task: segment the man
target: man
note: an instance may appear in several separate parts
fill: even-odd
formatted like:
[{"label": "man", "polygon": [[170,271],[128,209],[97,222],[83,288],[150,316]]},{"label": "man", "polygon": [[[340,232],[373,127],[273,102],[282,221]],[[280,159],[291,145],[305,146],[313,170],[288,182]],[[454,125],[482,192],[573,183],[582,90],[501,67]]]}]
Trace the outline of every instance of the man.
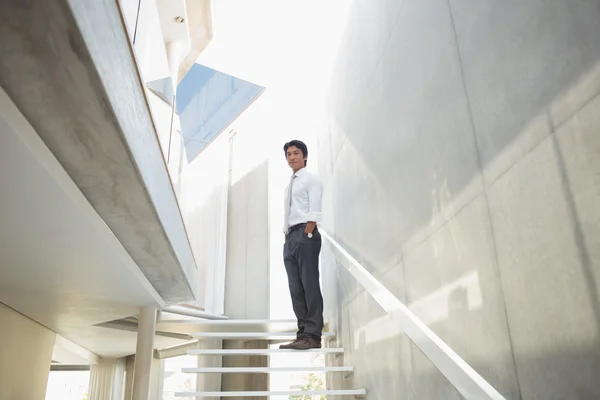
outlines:
[{"label": "man", "polygon": [[292,170],[293,174],[286,189],[284,208],[284,225],[285,241],[283,253],[293,307],[298,323],[298,330],[296,340],[289,344],[280,346],[280,348],[303,350],[321,347],[321,337],[323,326],[323,301],[319,283],[319,255],[321,247],[321,237],[317,228],[317,222],[321,222],[322,202],[322,184],[317,176],[306,170],[308,152],[307,147],[302,141],[292,140],[284,145],[284,150],[288,164]]}]

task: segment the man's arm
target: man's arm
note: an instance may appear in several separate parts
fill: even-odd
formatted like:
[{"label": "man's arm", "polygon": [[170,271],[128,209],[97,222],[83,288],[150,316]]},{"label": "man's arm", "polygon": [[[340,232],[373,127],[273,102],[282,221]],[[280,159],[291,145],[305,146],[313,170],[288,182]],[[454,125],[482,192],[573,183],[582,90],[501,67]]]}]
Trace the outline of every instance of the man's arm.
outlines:
[{"label": "man's arm", "polygon": [[313,232],[317,224],[317,222],[321,222],[322,218],[322,202],[323,186],[321,182],[318,178],[314,177],[309,189],[309,211],[307,214],[307,225],[304,232],[308,234]]},{"label": "man's arm", "polygon": [[317,224],[317,222],[313,221],[308,221],[304,232],[308,234],[313,232]]}]

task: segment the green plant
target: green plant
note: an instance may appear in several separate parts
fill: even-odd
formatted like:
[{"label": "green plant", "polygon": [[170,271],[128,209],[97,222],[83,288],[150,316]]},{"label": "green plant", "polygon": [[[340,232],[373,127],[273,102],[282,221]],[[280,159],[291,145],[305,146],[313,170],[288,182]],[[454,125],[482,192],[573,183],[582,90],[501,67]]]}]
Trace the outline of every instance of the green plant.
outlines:
[{"label": "green plant", "polygon": [[[318,391],[325,390],[325,386],[321,376],[318,376],[313,373],[309,373],[305,378],[305,384],[300,387],[300,390],[305,391]],[[290,395],[288,400],[313,400],[313,396],[307,395]],[[326,396],[321,395],[319,400],[326,400]]]}]

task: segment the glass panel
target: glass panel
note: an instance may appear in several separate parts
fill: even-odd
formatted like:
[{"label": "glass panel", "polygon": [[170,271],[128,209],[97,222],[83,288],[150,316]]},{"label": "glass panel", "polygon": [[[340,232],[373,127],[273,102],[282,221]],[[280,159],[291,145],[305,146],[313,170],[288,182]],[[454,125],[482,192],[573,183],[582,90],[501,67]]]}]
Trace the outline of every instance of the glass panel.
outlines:
[{"label": "glass panel", "polygon": [[177,87],[177,110],[180,118],[187,156],[190,161],[209,143],[243,112],[262,92],[264,88],[260,86],[198,64],[194,64]]},{"label": "glass panel", "polygon": [[173,105],[174,94],[172,81],[170,77],[160,79],[156,80],[146,83],[146,86],[154,93],[158,96],[165,102],[171,106]]}]

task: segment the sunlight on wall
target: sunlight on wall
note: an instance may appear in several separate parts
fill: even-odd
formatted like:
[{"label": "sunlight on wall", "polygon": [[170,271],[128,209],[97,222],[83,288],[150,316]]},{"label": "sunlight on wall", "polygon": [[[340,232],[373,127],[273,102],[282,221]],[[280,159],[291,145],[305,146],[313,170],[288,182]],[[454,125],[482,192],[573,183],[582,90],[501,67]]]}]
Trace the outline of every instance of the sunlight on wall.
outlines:
[{"label": "sunlight on wall", "polygon": [[[448,319],[453,312],[468,310],[470,312],[481,310],[483,306],[483,301],[478,272],[473,271],[445,285],[441,288],[409,304],[408,308],[425,323],[430,326]],[[375,318],[356,330],[353,334],[357,349],[390,339],[404,333],[399,326],[389,315]]]}]

